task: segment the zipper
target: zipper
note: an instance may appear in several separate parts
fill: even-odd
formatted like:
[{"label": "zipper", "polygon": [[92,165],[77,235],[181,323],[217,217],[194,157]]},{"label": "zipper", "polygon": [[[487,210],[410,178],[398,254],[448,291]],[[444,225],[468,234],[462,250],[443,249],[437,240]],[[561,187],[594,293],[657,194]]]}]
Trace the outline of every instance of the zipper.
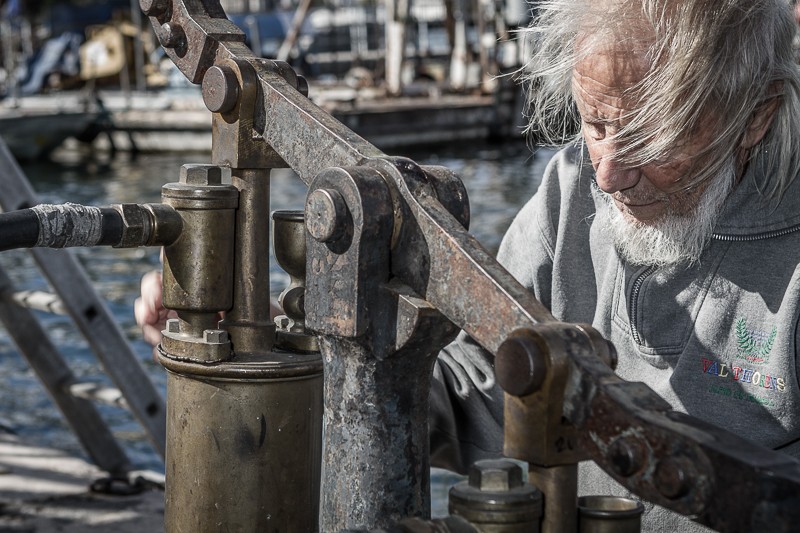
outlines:
[{"label": "zipper", "polygon": [[630,324],[632,337],[637,345],[641,345],[641,339],[636,324],[636,316],[638,305],[638,296],[644,281],[648,277],[657,270],[657,266],[649,266],[646,270],[641,273],[634,281],[632,288],[629,309]]},{"label": "zipper", "polygon": [[[638,308],[638,297],[645,279],[651,275],[657,270],[657,266],[648,266],[634,281],[632,288],[629,306],[629,314],[631,333],[636,344],[641,344],[641,338],[636,325],[636,319]],[[793,233],[800,230],[800,223],[792,227],[749,235],[712,234],[712,239],[720,241],[731,242],[742,242],[753,241],[778,237]]]},{"label": "zipper", "polygon": [[741,242],[752,241],[771,238],[778,237],[793,233],[800,230],[800,224],[787,228],[749,235],[729,235],[712,233],[712,239],[721,241],[734,242]]}]

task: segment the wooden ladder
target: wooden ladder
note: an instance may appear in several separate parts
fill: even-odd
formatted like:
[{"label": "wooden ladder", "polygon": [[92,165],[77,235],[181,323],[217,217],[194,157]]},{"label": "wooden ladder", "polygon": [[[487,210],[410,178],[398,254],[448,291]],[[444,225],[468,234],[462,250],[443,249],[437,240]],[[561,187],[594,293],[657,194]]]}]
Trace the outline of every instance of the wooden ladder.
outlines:
[{"label": "wooden ladder", "polygon": [[[58,296],[48,296],[41,293],[18,293],[4,270],[0,266],[0,320],[39,379],[50,394],[86,451],[97,466],[113,475],[124,474],[131,470],[129,459],[90,399],[105,399],[128,408],[144,429],[152,446],[163,459],[166,433],[166,410],[164,400],[155,388],[104,301],[98,297],[85,271],[69,250],[31,248],[30,253]],[[79,382],[34,315],[28,307],[55,312],[63,312],[70,316],[118,390],[101,389]],[[0,210],[9,211],[31,207],[39,203],[29,182],[4,142],[0,139],[0,200]]]}]

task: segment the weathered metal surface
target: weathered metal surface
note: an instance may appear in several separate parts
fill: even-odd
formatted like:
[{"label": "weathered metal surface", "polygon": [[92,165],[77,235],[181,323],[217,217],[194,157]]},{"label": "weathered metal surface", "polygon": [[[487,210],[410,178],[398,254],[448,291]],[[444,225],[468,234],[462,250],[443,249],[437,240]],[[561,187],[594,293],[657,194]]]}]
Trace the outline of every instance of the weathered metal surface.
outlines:
[{"label": "weathered metal surface", "polygon": [[235,210],[238,204],[238,192],[232,185],[222,185],[219,167],[200,165],[185,165],[181,173],[181,182],[168,184],[161,189],[164,201],[179,212],[184,222],[184,230],[179,238],[164,250],[164,303],[167,308],[178,310],[181,323],[186,329],[180,332],[196,337],[202,336],[203,329],[216,329],[216,313],[231,308],[233,295],[233,246]]},{"label": "weathered metal surface", "polygon": [[544,507],[541,528],[542,533],[576,533],[578,524],[577,509],[577,485],[578,481],[577,464],[572,464],[553,466],[541,466],[529,463],[528,474],[528,480],[530,484],[539,488],[544,496]]},{"label": "weathered metal surface", "polygon": [[269,217],[264,215],[269,212],[269,169],[232,169],[232,186],[238,190],[239,202],[235,221],[233,271],[233,295],[232,306],[219,326],[228,331],[235,352],[239,354],[267,353],[273,349],[275,337],[275,326],[270,317],[269,241],[270,229]]},{"label": "weathered metal surface", "polygon": [[[329,169],[315,178],[306,208],[306,218],[328,216],[336,219],[338,238],[307,239],[307,294],[308,326],[321,334],[319,341],[325,367],[324,456],[321,527],[323,531],[338,531],[345,528],[386,526],[406,516],[429,516],[428,394],[435,355],[456,332],[431,306],[406,292],[402,286],[390,285],[389,248],[394,222],[391,197],[383,177],[373,169],[358,167],[346,169]],[[338,196],[344,204],[339,210],[319,211],[313,199],[316,192]],[[320,225],[331,225],[329,219]]]},{"label": "weathered metal surface", "polygon": [[397,328],[406,332],[406,345],[398,350],[392,349],[383,342],[373,343],[371,337],[379,332],[370,329],[365,336],[353,339],[323,335],[319,339],[325,367],[325,392],[322,499],[320,524],[323,531],[337,531],[348,528],[385,527],[408,516],[430,517],[428,410],[428,395],[433,365],[437,353],[455,334],[455,329],[442,322],[441,316],[424,301],[405,295],[397,295],[397,310],[381,309],[385,315],[371,325],[379,328],[386,318],[395,321]]},{"label": "weathered metal surface", "polygon": [[299,356],[274,354],[240,357],[235,361],[215,365],[197,364],[179,361],[162,351],[159,360],[169,370],[168,391],[165,530],[169,532],[190,531],[197,533],[225,531],[257,531],[262,532],[317,531],[320,465],[322,390],[322,368],[318,355]]},{"label": "weathered metal surface", "polygon": [[460,482],[449,490],[449,511],[451,515],[460,515],[479,528],[484,533],[539,533],[542,514],[542,493],[534,486],[524,482],[521,466],[507,459],[489,459],[478,461],[470,467],[468,480]]},{"label": "weathered metal surface", "polygon": [[675,412],[657,395],[643,384],[625,382],[590,354],[573,352],[571,356],[572,374],[565,401],[565,415],[579,430],[580,436],[577,444],[612,476],[641,497],[684,514],[698,516],[697,520],[719,531],[759,530],[765,527],[771,531],[790,531],[796,528],[800,518],[800,464],[788,455],[766,449],[687,415]]}]

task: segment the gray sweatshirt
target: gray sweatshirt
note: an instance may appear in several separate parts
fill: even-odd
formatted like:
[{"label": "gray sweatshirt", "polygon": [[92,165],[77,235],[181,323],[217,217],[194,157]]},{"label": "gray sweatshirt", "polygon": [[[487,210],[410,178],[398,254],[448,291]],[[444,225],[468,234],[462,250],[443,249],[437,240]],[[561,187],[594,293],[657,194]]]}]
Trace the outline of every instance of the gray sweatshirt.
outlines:
[{"label": "gray sweatshirt", "polygon": [[[656,268],[631,266],[620,259],[606,233],[594,223],[595,203],[591,190],[593,172],[588,157],[577,147],[569,147],[556,154],[548,166],[540,189],[519,213],[504,238],[498,256],[499,261],[561,321],[590,323],[615,345],[620,359],[616,373],[625,380],[644,382],[677,409],[770,448],[800,457],[800,386],[798,382],[796,352],[800,304],[800,184],[796,179],[779,203],[765,201],[757,189],[759,171],[751,167],[726,201],[720,221],[698,264]],[[502,393],[494,382],[491,356],[463,334],[439,355],[432,394],[432,461],[438,466],[463,471],[473,460],[502,454]],[[645,502],[644,531],[703,531],[707,529]],[[580,467],[580,494],[629,494],[591,462]]]}]

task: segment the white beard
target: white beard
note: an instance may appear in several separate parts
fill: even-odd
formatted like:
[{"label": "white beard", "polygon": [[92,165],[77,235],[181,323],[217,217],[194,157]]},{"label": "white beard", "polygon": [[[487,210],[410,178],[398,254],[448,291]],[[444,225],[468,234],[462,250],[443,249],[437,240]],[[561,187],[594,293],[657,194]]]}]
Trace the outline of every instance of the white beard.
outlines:
[{"label": "white beard", "polygon": [[611,195],[601,191],[594,183],[593,194],[598,200],[597,219],[611,235],[616,249],[622,258],[631,264],[662,267],[685,262],[689,265],[698,262],[703,251],[710,240],[724,203],[735,182],[735,168],[734,159],[733,158],[711,182],[701,195],[696,208],[689,215],[679,215],[670,210],[653,224],[647,224],[627,219],[614,203]]}]

